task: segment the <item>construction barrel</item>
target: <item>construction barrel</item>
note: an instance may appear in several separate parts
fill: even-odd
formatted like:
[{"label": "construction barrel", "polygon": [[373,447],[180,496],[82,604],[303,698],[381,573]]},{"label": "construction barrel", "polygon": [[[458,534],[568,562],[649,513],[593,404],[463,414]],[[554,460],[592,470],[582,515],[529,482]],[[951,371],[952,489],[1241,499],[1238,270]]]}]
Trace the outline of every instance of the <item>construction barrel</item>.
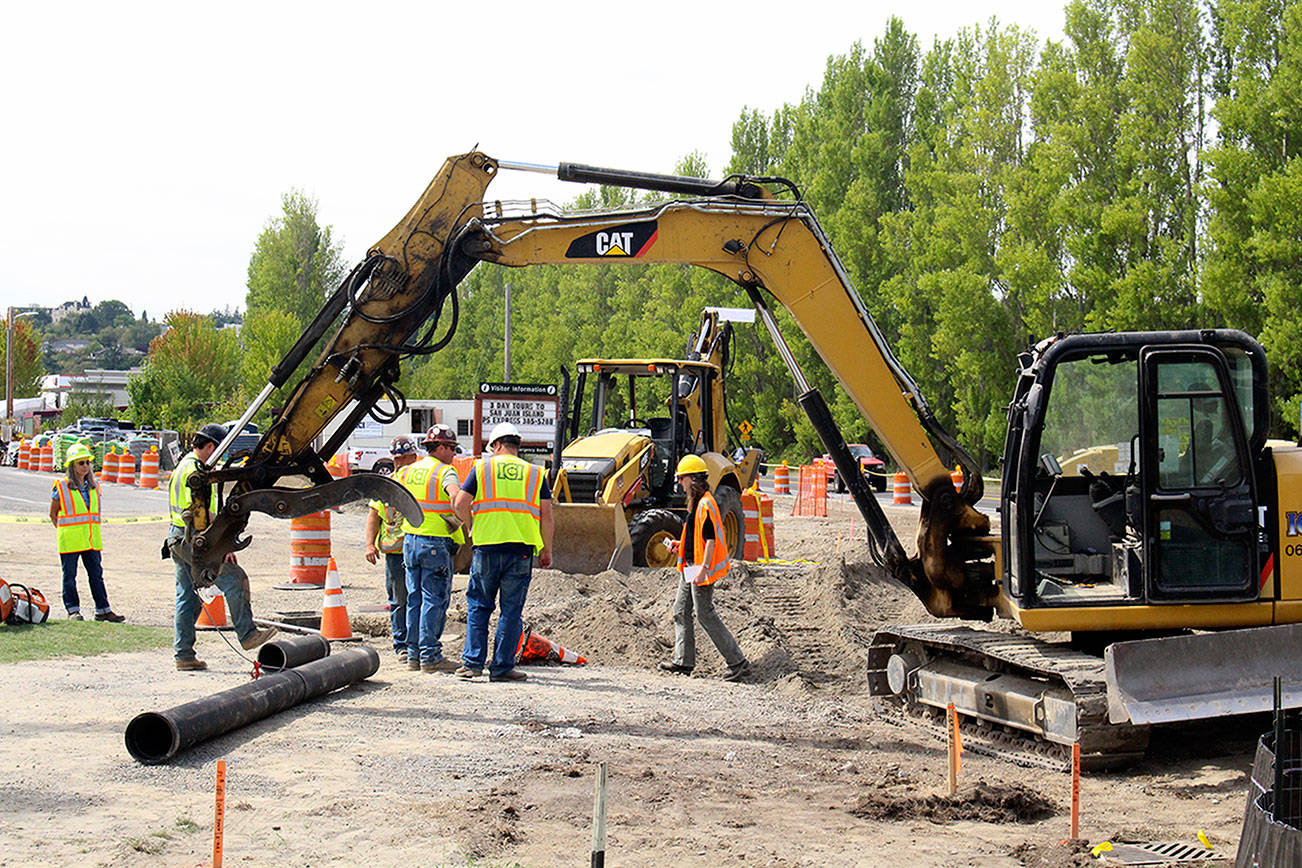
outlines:
[{"label": "construction barrel", "polygon": [[159,456],[156,447],[151,447],[150,450],[141,455],[139,486],[145,489],[157,489],[159,484]]},{"label": "construction barrel", "polygon": [[964,482],[964,477],[961,465],[956,465],[953,471],[951,471],[950,476],[956,492],[961,492]]},{"label": "construction barrel", "polygon": [[790,473],[787,463],[784,461],[774,469],[774,494],[779,494],[786,495],[790,494],[790,483],[789,479]]},{"label": "construction barrel", "polygon": [[290,584],[302,587],[324,588],[331,552],[331,523],[329,511],[291,519],[290,530]]},{"label": "construction barrel", "polygon": [[902,471],[898,471],[894,476],[893,481],[893,499],[892,503],[895,505],[908,505],[912,503],[911,498],[911,487],[909,479],[906,473]]},{"label": "construction barrel", "polygon": [[742,494],[743,511],[745,523],[745,540],[744,561],[766,560],[775,557],[775,536],[772,498],[765,494],[749,491]]},{"label": "construction barrel", "polygon": [[20,443],[17,469],[22,470],[27,470],[30,468],[31,444],[29,440],[22,440]]}]

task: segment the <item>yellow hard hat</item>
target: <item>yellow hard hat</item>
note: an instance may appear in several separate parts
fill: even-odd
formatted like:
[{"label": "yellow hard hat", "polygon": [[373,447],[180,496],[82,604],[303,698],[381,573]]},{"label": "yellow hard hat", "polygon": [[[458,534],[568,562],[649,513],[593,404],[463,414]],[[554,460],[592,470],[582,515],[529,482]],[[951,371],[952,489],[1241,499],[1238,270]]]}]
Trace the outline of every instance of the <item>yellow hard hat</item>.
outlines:
[{"label": "yellow hard hat", "polygon": [[84,460],[93,461],[93,455],[90,449],[83,444],[77,443],[70,447],[65,457],[65,467],[69,466],[79,460]]},{"label": "yellow hard hat", "polygon": [[687,475],[702,473],[708,473],[708,467],[701,457],[693,454],[690,454],[683,457],[679,462],[677,466],[675,476],[679,477]]}]

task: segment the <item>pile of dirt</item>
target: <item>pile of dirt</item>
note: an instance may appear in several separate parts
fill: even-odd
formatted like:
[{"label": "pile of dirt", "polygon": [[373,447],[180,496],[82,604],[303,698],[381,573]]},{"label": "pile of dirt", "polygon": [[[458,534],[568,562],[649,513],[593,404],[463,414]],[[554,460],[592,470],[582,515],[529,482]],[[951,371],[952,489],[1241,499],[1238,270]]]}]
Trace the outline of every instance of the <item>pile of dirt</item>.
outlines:
[{"label": "pile of dirt", "polygon": [[915,779],[895,765],[887,768],[877,784],[868,788],[847,811],[855,816],[878,821],[923,820],[944,824],[967,820],[990,823],[1035,823],[1057,814],[1057,805],[1037,791],[1023,785],[979,780],[970,788],[962,788],[953,796],[935,794],[923,796],[915,795]]}]

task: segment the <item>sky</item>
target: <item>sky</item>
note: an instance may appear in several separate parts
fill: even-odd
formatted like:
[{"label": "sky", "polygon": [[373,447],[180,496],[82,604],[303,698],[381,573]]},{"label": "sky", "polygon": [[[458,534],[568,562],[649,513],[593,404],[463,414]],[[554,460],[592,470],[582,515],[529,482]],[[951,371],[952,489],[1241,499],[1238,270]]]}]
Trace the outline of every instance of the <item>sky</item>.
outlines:
[{"label": "sky", "polygon": [[[199,311],[243,307],[249,259],[258,237],[292,188],[311,195],[350,267],[404,215],[447,156],[478,148],[498,159],[547,164],[565,161],[668,174],[683,156],[699,150],[717,177],[730,158],[731,126],[747,106],[768,113],[818,87],[829,58],[878,39],[894,13],[923,48],[991,19],[1061,41],[1063,5],[1029,0],[918,0],[897,6],[873,2],[615,2],[485,3],[236,1],[213,3],[67,1],[7,4],[0,53],[6,123],[0,139],[0,306],[51,305],[88,295],[92,303],[115,298],[155,319],[176,307]],[[585,188],[532,173],[503,172],[488,189],[489,199],[549,198],[564,204]]]}]

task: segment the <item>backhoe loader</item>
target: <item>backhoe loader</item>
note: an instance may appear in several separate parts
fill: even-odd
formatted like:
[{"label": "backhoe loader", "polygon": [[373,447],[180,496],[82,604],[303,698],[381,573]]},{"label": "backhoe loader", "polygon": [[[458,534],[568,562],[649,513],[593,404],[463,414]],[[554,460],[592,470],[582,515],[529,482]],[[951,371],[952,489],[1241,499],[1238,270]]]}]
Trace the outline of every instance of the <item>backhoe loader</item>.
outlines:
[{"label": "backhoe loader", "polygon": [[[745,532],[741,494],[757,477],[763,454],[757,449],[745,449],[736,463],[727,449],[726,388],[732,328],[717,310],[706,309],[687,359],[587,359],[577,362],[577,378],[571,410],[558,418],[557,444],[564,444],[553,485],[555,536],[553,556],[558,569],[592,573],[608,566],[627,571],[628,566],[667,567],[675,562],[667,542],[678,537],[686,514],[685,497],[675,482],[674,469],[682,455],[698,454],[709,468],[709,482],[721,509],[725,542],[735,559],[744,556]],[[591,383],[591,401],[585,401]]]},{"label": "backhoe loader", "polygon": [[[243,534],[251,510],[289,518],[353,499],[379,496],[418,518],[416,502],[396,483],[369,473],[332,482],[322,460],[339,448],[343,433],[312,447],[328,420],[357,399],[338,432],[346,432],[384,400],[400,406],[398,359],[441,349],[456,328],[456,286],[477,264],[685,263],[717,272],[736,284],[753,305],[791,374],[798,398],[863,515],[873,558],[939,618],[987,621],[997,615],[1017,622],[1013,631],[937,622],[878,630],[868,651],[870,693],[919,713],[953,704],[961,716],[1001,742],[1029,737],[1059,753],[1079,744],[1086,769],[1125,764],[1143,753],[1151,723],[1212,717],[1270,708],[1272,676],[1282,676],[1284,706],[1302,706],[1302,448],[1268,440],[1266,354],[1250,335],[1224,329],[1052,336],[1024,353],[1009,409],[999,535],[976,507],[983,492],[979,466],[941,426],[867,311],[817,220],[793,184],[782,179],[733,176],[720,182],[565,164],[555,167],[507,163],[474,151],[448,160],[410,212],[348,277],[270,378],[247,418],[290,376],[340,315],[344,321],[252,453],[195,474],[183,554],[200,573],[215,573],[226,554],[249,545]],[[848,450],[822,396],[808,385],[768,306],[770,299],[785,307],[923,499],[915,554],[907,554]],[[485,188],[502,168],[553,172],[559,179],[667,192],[679,198],[631,210],[576,215],[539,203],[485,203]],[[302,490],[275,486],[279,478],[305,474],[316,486]],[[215,515],[205,507],[211,485],[222,495]],[[956,493],[948,471],[958,463],[965,481]]]}]

